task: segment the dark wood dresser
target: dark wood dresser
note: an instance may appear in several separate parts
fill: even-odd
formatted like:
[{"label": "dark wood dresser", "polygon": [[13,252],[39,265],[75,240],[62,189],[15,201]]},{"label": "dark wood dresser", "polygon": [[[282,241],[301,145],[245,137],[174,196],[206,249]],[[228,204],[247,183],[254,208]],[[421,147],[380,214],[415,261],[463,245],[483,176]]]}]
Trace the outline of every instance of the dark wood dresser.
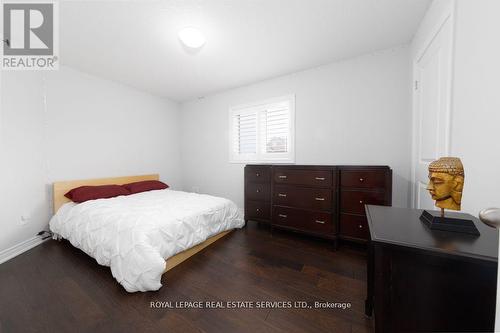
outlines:
[{"label": "dark wood dresser", "polygon": [[422,210],[367,205],[367,209],[371,238],[369,245],[368,276],[368,287],[365,311],[367,315],[375,314],[375,331],[383,333],[398,332],[492,332],[494,327],[496,295],[497,271],[498,236],[497,230],[487,226],[470,215],[481,235],[477,237],[465,234],[428,229],[419,219]]},{"label": "dark wood dresser", "polygon": [[245,170],[245,220],[251,220],[267,223],[274,227],[334,240],[335,244],[338,238],[365,243],[369,237],[368,226],[365,213],[365,204],[385,205],[390,207],[392,200],[392,170],[386,166],[323,166],[301,165],[246,165]]},{"label": "dark wood dresser", "polygon": [[353,167],[340,167],[340,208],[339,213],[340,223],[340,236],[345,239],[352,240],[361,240],[365,241],[369,239],[369,230],[365,210],[365,204],[392,206],[392,171],[387,167]]},{"label": "dark wood dresser", "polygon": [[271,178],[272,170],[270,166],[253,165],[255,166],[245,166],[245,193],[244,198],[245,220],[252,220],[269,223],[271,222]]}]

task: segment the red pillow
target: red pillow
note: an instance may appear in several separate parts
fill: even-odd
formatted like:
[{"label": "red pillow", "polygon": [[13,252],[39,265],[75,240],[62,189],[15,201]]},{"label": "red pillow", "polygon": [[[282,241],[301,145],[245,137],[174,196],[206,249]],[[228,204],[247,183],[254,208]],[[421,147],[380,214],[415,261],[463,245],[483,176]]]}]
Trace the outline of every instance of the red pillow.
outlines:
[{"label": "red pillow", "polygon": [[102,185],[100,186],[82,186],[71,190],[64,195],[75,203],[81,203],[90,200],[115,197],[123,195],[129,195],[130,193],[127,189],[119,185]]},{"label": "red pillow", "polygon": [[155,190],[160,190],[169,188],[170,187],[166,184],[160,181],[154,180],[145,180],[147,181],[142,181],[131,183],[125,184],[122,186],[132,194],[148,191]]}]

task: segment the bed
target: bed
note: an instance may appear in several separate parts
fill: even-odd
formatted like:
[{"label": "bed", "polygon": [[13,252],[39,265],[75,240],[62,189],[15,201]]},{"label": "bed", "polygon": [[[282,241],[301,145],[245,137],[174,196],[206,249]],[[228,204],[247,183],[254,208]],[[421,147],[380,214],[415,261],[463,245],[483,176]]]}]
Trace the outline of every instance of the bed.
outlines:
[{"label": "bed", "polygon": [[71,189],[86,185],[106,185],[115,184],[119,185],[146,180],[159,180],[159,174],[148,175],[58,182],[53,184],[54,215],[49,224],[55,238],[63,238],[95,259],[101,265],[109,266],[115,279],[129,292],[157,290],[162,286],[161,275],[229,233],[234,229],[243,227],[244,221],[236,205],[227,199],[207,195],[177,191],[169,189],[150,191],[107,199],[92,200],[78,204],[72,202],[64,196]]}]

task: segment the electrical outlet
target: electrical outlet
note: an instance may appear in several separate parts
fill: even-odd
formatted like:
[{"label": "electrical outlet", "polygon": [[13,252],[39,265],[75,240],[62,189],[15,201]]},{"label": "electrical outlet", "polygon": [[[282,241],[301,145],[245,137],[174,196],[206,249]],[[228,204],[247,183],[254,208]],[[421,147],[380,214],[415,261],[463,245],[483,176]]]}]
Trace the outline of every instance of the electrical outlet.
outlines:
[{"label": "electrical outlet", "polygon": [[20,223],[21,225],[25,225],[29,223],[31,218],[32,217],[28,214],[24,214],[21,216]]}]

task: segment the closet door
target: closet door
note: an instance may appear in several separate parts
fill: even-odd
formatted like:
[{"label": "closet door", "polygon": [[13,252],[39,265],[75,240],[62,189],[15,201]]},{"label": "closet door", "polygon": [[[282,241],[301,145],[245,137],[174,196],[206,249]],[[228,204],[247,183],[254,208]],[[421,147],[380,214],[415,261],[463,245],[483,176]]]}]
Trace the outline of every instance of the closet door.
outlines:
[{"label": "closet door", "polygon": [[428,181],[428,167],[431,162],[443,156],[448,156],[450,151],[450,129],[451,95],[452,56],[453,34],[452,13],[444,19],[442,24],[434,33],[428,37],[428,41],[414,60],[413,68],[414,72],[413,106],[414,118],[413,157],[413,188],[412,203],[415,208],[431,209],[435,206],[426,188]]}]

